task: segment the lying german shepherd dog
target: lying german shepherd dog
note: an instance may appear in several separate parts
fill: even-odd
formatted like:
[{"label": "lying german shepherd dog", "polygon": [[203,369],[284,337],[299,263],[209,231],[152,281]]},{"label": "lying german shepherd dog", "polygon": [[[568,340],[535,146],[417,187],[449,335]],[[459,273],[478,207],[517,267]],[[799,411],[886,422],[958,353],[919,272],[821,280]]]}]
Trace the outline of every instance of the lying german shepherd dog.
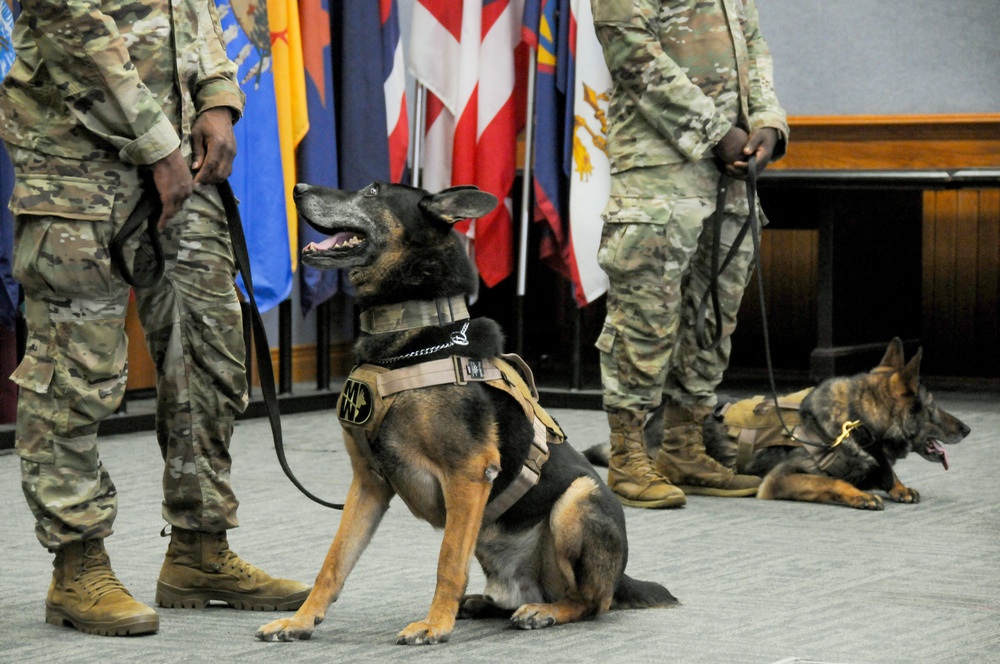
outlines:
[{"label": "lying german shepherd dog", "polygon": [[[880,490],[897,503],[918,503],[919,492],[902,484],[892,468],[896,461],[913,452],[948,469],[947,453],[942,445],[958,443],[971,431],[964,423],[937,405],[931,393],[920,382],[921,349],[906,363],[902,341],[896,338],[891,341],[882,360],[872,371],[853,376],[830,378],[813,388],[778,398],[776,409],[774,400],[757,397],[721,405],[703,426],[706,451],[723,465],[764,478],[756,497],[770,500],[779,499],[838,504],[861,509],[882,510],[883,500],[871,491]],[[654,451],[662,437],[662,419],[655,410],[643,431],[647,446]],[[595,465],[607,465],[609,451],[606,445],[595,445],[583,453]]]},{"label": "lying german shepherd dog", "polygon": [[[375,183],[355,193],[299,184],[294,193],[301,218],[332,238],[303,250],[302,262],[321,268],[351,268],[362,332],[355,346],[356,368],[345,383],[337,408],[354,473],[340,525],[308,599],[293,617],[263,625],[256,635],[263,640],[307,639],[325,615],[397,493],[416,517],[444,530],[438,563],[436,590],[426,619],[409,624],[396,638],[399,644],[430,644],[447,641],[458,618],[509,615],[513,626],[528,630],[575,621],[615,608],[641,608],[674,604],[678,601],[662,585],[634,580],[624,574],[627,558],[626,526],[622,507],[588,462],[567,443],[557,424],[538,405],[529,373],[516,356],[502,356],[502,334],[497,323],[484,317],[470,320],[465,301],[477,279],[451,225],[456,221],[481,217],[496,207],[496,197],[472,187],[455,187],[436,194],[405,186]],[[473,551],[487,576],[484,595],[464,595]]]}]

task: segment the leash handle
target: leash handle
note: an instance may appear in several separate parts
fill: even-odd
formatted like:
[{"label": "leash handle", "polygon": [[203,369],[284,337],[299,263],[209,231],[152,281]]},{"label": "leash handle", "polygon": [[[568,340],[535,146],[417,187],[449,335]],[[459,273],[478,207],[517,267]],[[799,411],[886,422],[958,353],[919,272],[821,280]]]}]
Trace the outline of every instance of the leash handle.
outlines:
[{"label": "leash handle", "polygon": [[276,396],[273,369],[270,360],[270,349],[264,325],[254,298],[248,250],[235,196],[228,181],[224,180],[217,185],[226,214],[236,264],[245,286],[250,304],[254,342],[262,392],[273,438],[275,451],[281,468],[292,483],[306,496],[318,504],[334,509],[342,510],[345,506],[340,503],[332,503],[319,498],[305,488],[291,470],[285,455],[280,422],[279,407]]}]

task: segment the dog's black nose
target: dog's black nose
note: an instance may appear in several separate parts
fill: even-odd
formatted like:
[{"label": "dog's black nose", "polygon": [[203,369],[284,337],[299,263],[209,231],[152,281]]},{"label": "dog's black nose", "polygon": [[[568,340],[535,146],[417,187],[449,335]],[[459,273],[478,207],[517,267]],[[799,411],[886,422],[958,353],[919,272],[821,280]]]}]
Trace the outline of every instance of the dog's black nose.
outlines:
[{"label": "dog's black nose", "polygon": [[301,183],[297,183],[294,188],[294,195],[300,196],[307,192],[310,188],[309,184]]}]

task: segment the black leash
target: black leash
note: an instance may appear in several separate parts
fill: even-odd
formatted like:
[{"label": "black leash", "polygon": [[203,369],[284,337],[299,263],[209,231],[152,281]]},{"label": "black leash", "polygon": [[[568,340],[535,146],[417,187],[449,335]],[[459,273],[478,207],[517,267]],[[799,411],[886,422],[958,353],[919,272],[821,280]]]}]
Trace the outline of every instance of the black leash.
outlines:
[{"label": "black leash", "polygon": [[291,470],[286,458],[283,444],[273,371],[270,359],[270,348],[266,336],[266,331],[254,298],[249,259],[246,242],[236,199],[229,182],[225,180],[217,185],[226,213],[233,248],[234,258],[244,283],[250,304],[255,348],[262,392],[271,428],[275,451],[281,468],[289,479],[306,497],[323,506],[340,510],[344,508],[343,504],[329,502],[319,498],[305,488]]},{"label": "black leash", "polygon": [[[277,399],[269,346],[264,325],[255,301],[252,283],[248,250],[236,199],[229,182],[224,179],[217,186],[226,214],[235,263],[244,283],[250,305],[253,334],[261,389],[272,433],[275,451],[281,468],[289,479],[305,496],[324,506],[340,510],[344,508],[343,504],[330,502],[320,499],[305,488],[293,473],[287,461],[284,449],[280,421],[279,407]],[[162,210],[155,187],[147,180],[142,198],[127,220],[125,225],[114,237],[110,246],[112,261],[126,282],[134,286],[145,288],[154,285],[163,274],[164,262],[157,225]],[[127,265],[122,252],[123,244],[138,228],[144,220],[156,259],[153,276],[137,280]]]},{"label": "black leash", "polygon": [[[756,202],[757,195],[756,188],[756,156],[751,156],[748,161],[748,176],[746,181],[747,197],[750,207],[748,215],[721,265],[718,260],[721,253],[721,238],[724,216],[724,207],[730,186],[736,181],[723,171],[719,183],[715,210],[707,223],[712,233],[711,272],[708,286],[700,301],[696,321],[696,334],[699,347],[704,350],[715,350],[723,340],[718,279],[738,253],[748,232],[752,231],[755,249],[755,259],[759,259],[759,251],[757,247],[760,225]],[[709,300],[711,300],[715,322],[715,327],[711,339],[706,338],[705,330]]]},{"label": "black leash", "polygon": [[[815,445],[796,437],[785,422],[777,405],[778,399],[770,347],[769,327],[766,315],[765,294],[760,255],[760,222],[757,206],[757,179],[756,156],[748,158],[748,176],[746,180],[747,197],[750,208],[748,215],[720,267],[719,258],[721,251],[721,235],[723,220],[723,208],[728,190],[734,179],[724,172],[721,177],[718,190],[716,208],[708,222],[712,230],[712,265],[709,285],[700,303],[696,321],[696,334],[699,347],[705,350],[715,350],[723,339],[718,288],[718,278],[736,255],[747,234],[751,235],[753,244],[766,364],[771,394],[777,415],[785,434],[791,439],[804,444]],[[715,330],[711,340],[705,339],[705,321],[707,317],[707,303],[711,299],[715,321]]]}]

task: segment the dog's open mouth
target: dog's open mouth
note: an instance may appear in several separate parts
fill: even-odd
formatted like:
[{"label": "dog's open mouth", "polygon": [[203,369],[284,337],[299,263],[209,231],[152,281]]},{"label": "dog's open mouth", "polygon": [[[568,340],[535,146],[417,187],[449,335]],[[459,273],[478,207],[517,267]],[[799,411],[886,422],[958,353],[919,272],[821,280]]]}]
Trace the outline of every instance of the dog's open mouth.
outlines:
[{"label": "dog's open mouth", "polygon": [[326,239],[318,243],[312,242],[303,249],[303,253],[326,252],[332,252],[347,253],[361,247],[364,243],[366,239],[363,233],[352,231],[341,231]]},{"label": "dog's open mouth", "polygon": [[946,471],[949,467],[946,450],[938,440],[931,438],[927,440],[923,455],[927,460],[940,462]]}]

